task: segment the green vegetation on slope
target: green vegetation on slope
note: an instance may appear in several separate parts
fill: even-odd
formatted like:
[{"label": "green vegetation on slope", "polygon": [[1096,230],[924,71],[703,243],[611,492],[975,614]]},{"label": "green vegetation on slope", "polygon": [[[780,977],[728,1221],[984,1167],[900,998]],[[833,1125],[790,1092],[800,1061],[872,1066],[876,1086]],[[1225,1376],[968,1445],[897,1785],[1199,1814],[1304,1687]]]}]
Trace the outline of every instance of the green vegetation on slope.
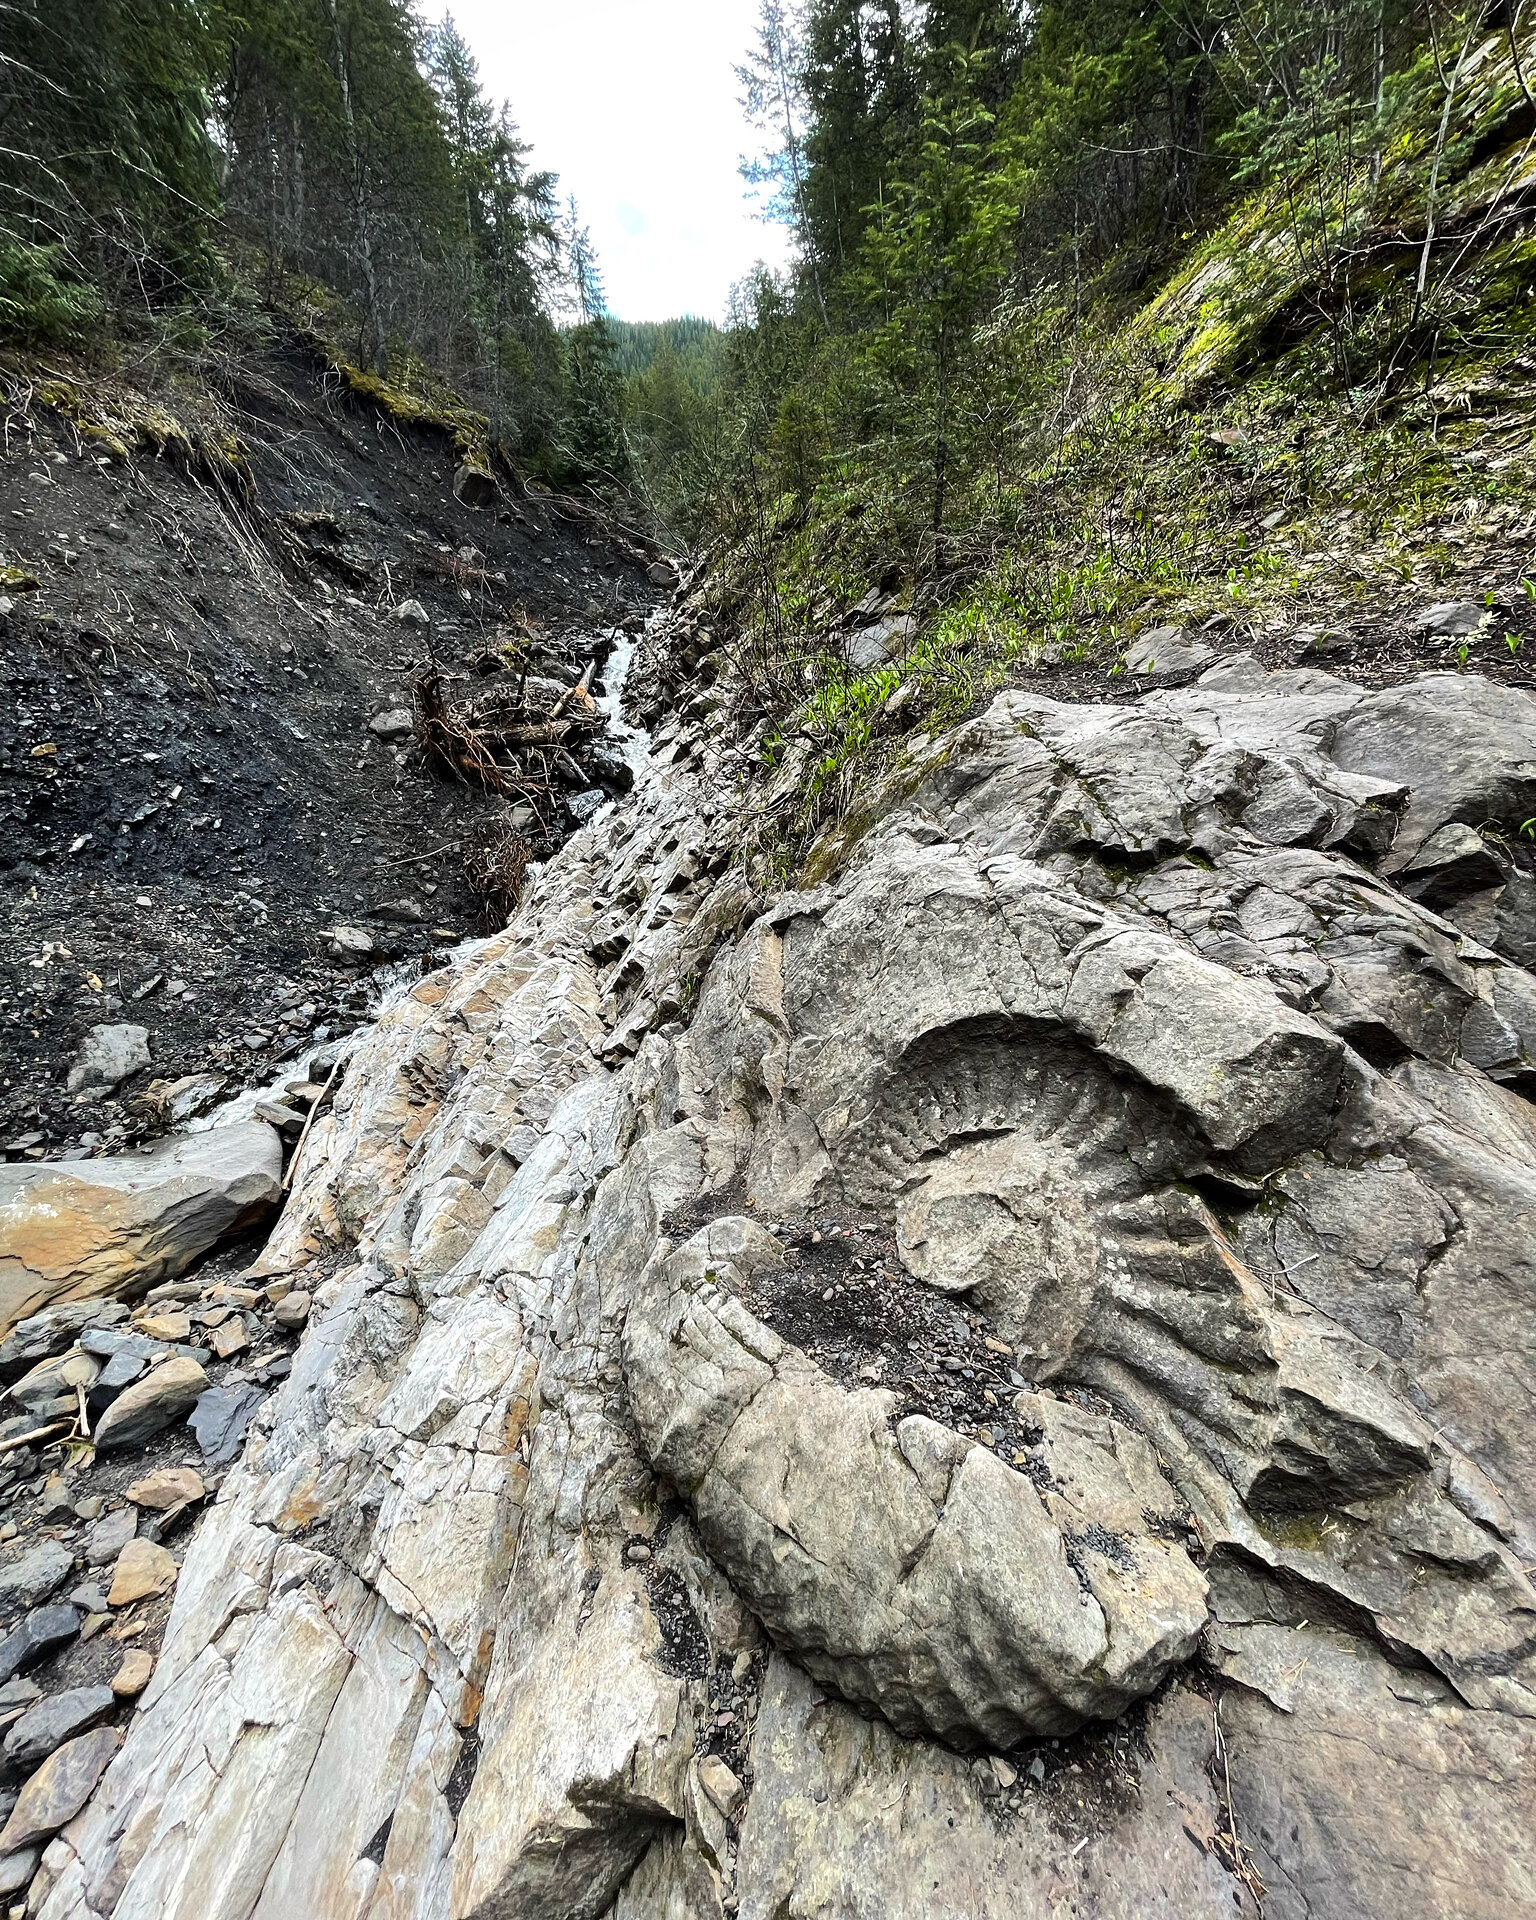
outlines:
[{"label": "green vegetation on slope", "polygon": [[[845,810],[871,770],[901,752],[906,730],[955,718],[1006,675],[1052,659],[1110,672],[1138,631],[1219,617],[1255,633],[1455,570],[1454,519],[1486,531],[1522,521],[1532,508],[1536,161],[1533,37],[1512,18],[1445,4],[1398,9],[1374,0],[1192,0],[1182,9],[1055,0],[1029,10],[975,0],[919,10],[810,0],[796,13],[765,6],[762,47],[748,71],[765,123],[792,129],[761,164],[800,243],[796,272],[747,287],[729,347],[708,508],[726,554],[713,614],[777,746],[796,765],[794,841]],[[915,617],[915,637],[884,663],[852,665],[839,623],[872,589]]]},{"label": "green vegetation on slope", "polygon": [[126,343],[136,365],[155,354],[211,375],[273,309],[313,336],[338,366],[432,410],[478,415],[471,439],[495,444],[556,484],[622,485],[619,382],[594,366],[590,333],[560,327],[570,283],[582,281],[584,239],[556,203],[554,177],[534,169],[507,111],[487,100],[469,50],[449,19],[429,32],[407,0],[17,0],[0,10],[0,49],[6,68],[5,156],[0,174],[0,343],[33,355],[65,348],[107,360]]}]

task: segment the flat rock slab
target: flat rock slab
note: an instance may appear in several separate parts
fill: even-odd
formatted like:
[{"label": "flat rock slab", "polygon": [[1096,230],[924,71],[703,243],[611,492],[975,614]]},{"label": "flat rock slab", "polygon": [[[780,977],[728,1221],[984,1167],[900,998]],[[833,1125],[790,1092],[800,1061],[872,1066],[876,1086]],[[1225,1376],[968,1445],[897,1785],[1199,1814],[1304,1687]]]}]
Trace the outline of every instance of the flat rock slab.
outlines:
[{"label": "flat rock slab", "polygon": [[19,1769],[34,1768],[68,1740],[82,1734],[112,1712],[117,1700],[110,1686],[77,1687],[45,1699],[22,1715],[7,1732],[4,1743],[5,1761]]},{"label": "flat rock slab", "polygon": [[184,1312],[170,1310],[157,1312],[143,1316],[136,1324],[139,1332],[147,1339],[166,1344],[174,1344],[187,1341],[191,1334],[191,1318]]},{"label": "flat rock slab", "polygon": [[53,1754],[26,1783],[0,1836],[0,1854],[8,1854],[48,1839],[77,1814],[91,1794],[122,1740],[116,1729],[98,1728],[66,1743]]},{"label": "flat rock slab", "polygon": [[114,1563],[125,1545],[136,1536],[137,1528],[137,1516],[131,1507],[123,1507],[104,1515],[93,1526],[86,1540],[85,1557],[90,1567],[102,1567]]},{"label": "flat rock slab", "polygon": [[218,1241],[263,1219],[279,1203],[283,1152],[279,1133],[265,1123],[253,1122],[171,1139],[147,1155],[127,1154],[82,1162],[46,1162],[0,1166],[0,1334],[53,1300],[76,1300],[111,1295],[176,1277]]},{"label": "flat rock slab", "polygon": [[1214,650],[1201,640],[1186,635],[1183,630],[1175,627],[1159,627],[1144,633],[1126,647],[1124,657],[1127,670],[1140,677],[1157,677],[1194,671],[1209,665],[1216,657]]},{"label": "flat rock slab", "polygon": [[12,1854],[0,1861],[0,1896],[19,1892],[26,1888],[36,1871],[40,1856],[40,1848],[29,1847]]},{"label": "flat rock slab", "polygon": [[205,1487],[202,1477],[194,1468],[164,1468],[132,1483],[126,1490],[126,1498],[135,1505],[161,1512],[204,1497]]},{"label": "flat rock slab", "polygon": [[109,1606],[116,1608],[129,1606],[142,1599],[156,1597],[170,1590],[175,1583],[179,1571],[176,1561],[166,1549],[147,1539],[135,1538],[124,1547],[115,1565],[112,1584],[107,1597]]},{"label": "flat rock slab", "polygon": [[137,1024],[97,1025],[88,1032],[68,1077],[67,1086],[70,1092],[102,1097],[111,1092],[123,1081],[152,1064],[148,1030]]},{"label": "flat rock slab", "polygon": [[8,1397],[31,1413],[45,1418],[55,1413],[61,1402],[74,1401],[76,1386],[94,1387],[101,1370],[100,1362],[93,1356],[80,1350],[46,1360],[26,1374],[9,1389]]},{"label": "flat rock slab", "polygon": [[[1496,1920],[1527,1911],[1536,1870],[1536,1593],[1530,1248],[1536,1243],[1536,1122],[1480,1062],[1536,1073],[1536,947],[1536,881],[1504,855],[1536,808],[1536,700],[1450,674],[1382,691],[1229,657],[1198,679],[1099,707],[1012,690],[905,762],[809,863],[806,889],[750,916],[711,739],[679,729],[612,826],[574,839],[531,884],[514,922],[390,1004],[350,1062],[347,1095],[318,1122],[261,1276],[287,1284],[345,1245],[312,1331],[191,1543],[155,1671],[118,1760],[38,1868],[33,1920],[562,1915],[721,1920],[729,1887],[738,1920],[1034,1920],[1069,1911],[1103,1920],[1357,1920]],[[258,1397],[237,1385],[198,1406],[199,1438],[223,1450]],[[1069,1732],[1138,1699],[1129,1725]]]},{"label": "flat rock slab", "polygon": [[207,1377],[199,1363],[178,1355],[157,1367],[121,1394],[97,1424],[95,1439],[98,1450],[139,1444],[191,1410],[207,1388]]},{"label": "flat rock slab", "polygon": [[32,1548],[11,1564],[0,1568],[0,1600],[19,1601],[28,1606],[36,1606],[53,1594],[69,1575],[74,1565],[74,1556],[62,1542],[47,1540]]},{"label": "flat rock slab", "polygon": [[239,1454],[249,1421],[266,1396],[260,1389],[248,1384],[215,1387],[202,1395],[190,1420],[206,1463],[211,1466],[227,1464]]},{"label": "flat rock slab", "polygon": [[72,1605],[53,1605],[33,1610],[0,1644],[0,1680],[9,1681],[16,1675],[36,1665],[47,1656],[79,1635],[81,1617]]},{"label": "flat rock slab", "polygon": [[1416,617],[1414,624],[1424,633],[1464,636],[1479,632],[1488,610],[1472,602],[1446,602],[1435,604]]}]

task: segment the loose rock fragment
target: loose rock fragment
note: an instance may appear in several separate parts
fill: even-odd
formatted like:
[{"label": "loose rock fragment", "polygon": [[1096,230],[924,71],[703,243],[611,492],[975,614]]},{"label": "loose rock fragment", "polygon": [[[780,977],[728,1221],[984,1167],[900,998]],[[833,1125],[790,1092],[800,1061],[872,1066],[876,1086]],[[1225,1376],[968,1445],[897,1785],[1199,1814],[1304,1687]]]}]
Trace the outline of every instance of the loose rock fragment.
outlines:
[{"label": "loose rock fragment", "polygon": [[123,1081],[151,1064],[148,1030],[141,1026],[124,1024],[98,1026],[91,1029],[68,1076],[68,1090],[99,1098],[111,1092]]},{"label": "loose rock fragment", "polygon": [[210,1332],[210,1344],[216,1356],[221,1359],[228,1359],[249,1347],[251,1343],[243,1321],[235,1317]]},{"label": "loose rock fragment", "polygon": [[196,1361],[176,1355],[151,1371],[146,1377],[127,1388],[98,1421],[94,1436],[97,1449],[115,1448],[139,1444],[189,1411],[208,1387],[207,1375]]},{"label": "loose rock fragment", "polygon": [[16,1675],[27,1670],[79,1635],[81,1618],[71,1605],[53,1605],[33,1611],[0,1642],[0,1681],[9,1681]]},{"label": "loose rock fragment", "polygon": [[147,1539],[135,1538],[124,1547],[116,1563],[108,1596],[109,1607],[118,1608],[130,1606],[142,1599],[156,1597],[168,1591],[175,1583],[179,1571],[176,1561],[166,1549]]},{"label": "loose rock fragment", "polygon": [[291,1291],[276,1303],[273,1309],[273,1321],[280,1327],[291,1330],[295,1330],[304,1326],[309,1318],[312,1306],[312,1295],[303,1291]]},{"label": "loose rock fragment", "polygon": [[239,1453],[249,1421],[265,1397],[259,1388],[246,1384],[233,1384],[208,1390],[199,1399],[190,1422],[208,1466],[226,1465]]},{"label": "loose rock fragment", "polygon": [[161,1311],[143,1316],[136,1323],[138,1330],[146,1339],[168,1344],[184,1343],[190,1339],[192,1329],[190,1316],[183,1312]]},{"label": "loose rock fragment", "polygon": [[47,1540],[31,1549],[14,1562],[0,1568],[0,1601],[19,1601],[26,1606],[36,1606],[57,1590],[71,1572],[75,1560],[69,1548],[59,1541]]},{"label": "loose rock fragment", "polygon": [[41,1857],[41,1849],[35,1846],[21,1849],[0,1860],[0,1896],[19,1892],[27,1887],[35,1874]]},{"label": "loose rock fragment", "polygon": [[704,1791],[721,1815],[728,1819],[733,1818],[745,1800],[745,1790],[740,1780],[723,1759],[716,1755],[708,1755],[700,1761],[698,1770],[700,1783]]},{"label": "loose rock fragment", "polygon": [[137,1516],[130,1507],[120,1507],[105,1515],[93,1525],[86,1539],[85,1558],[89,1566],[100,1567],[114,1563],[126,1544],[135,1537],[137,1530]]},{"label": "loose rock fragment", "polygon": [[130,1484],[126,1490],[126,1498],[135,1505],[160,1512],[204,1498],[205,1486],[201,1475],[193,1468],[163,1468]]},{"label": "loose rock fragment", "polygon": [[167,1139],[147,1154],[131,1153],[85,1161],[0,1165],[0,1331],[57,1298],[84,1299],[135,1290],[180,1273],[225,1236],[257,1223],[272,1211],[280,1197],[282,1143],[274,1128],[256,1122]]},{"label": "loose rock fragment", "polygon": [[9,1854],[48,1839],[81,1810],[122,1741],[116,1729],[99,1728],[63,1744],[27,1781],[0,1836],[0,1854]]},{"label": "loose rock fragment", "polygon": [[4,1741],[5,1761],[18,1768],[33,1768],[64,1743],[97,1723],[113,1710],[116,1700],[111,1688],[102,1686],[77,1687],[48,1698],[22,1715],[7,1731]]},{"label": "loose rock fragment", "polygon": [[143,1692],[153,1674],[155,1662],[153,1656],[145,1649],[130,1649],[125,1655],[111,1683],[111,1693],[120,1698],[135,1698]]}]

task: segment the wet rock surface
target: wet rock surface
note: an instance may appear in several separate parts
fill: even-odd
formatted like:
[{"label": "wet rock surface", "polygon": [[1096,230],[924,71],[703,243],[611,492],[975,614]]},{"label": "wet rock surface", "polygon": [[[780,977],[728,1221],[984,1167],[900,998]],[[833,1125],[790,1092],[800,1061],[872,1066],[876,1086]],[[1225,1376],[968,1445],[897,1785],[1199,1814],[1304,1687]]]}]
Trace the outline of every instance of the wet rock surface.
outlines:
[{"label": "wet rock surface", "polygon": [[[182,1560],[173,1590],[135,1603],[158,1659],[138,1703],[77,1739],[127,1738],[78,1813],[46,1782],[16,1836],[37,1920],[484,1920],[518,1913],[623,1920],[1166,1915],[1388,1920],[1417,1905],[1463,1920],[1520,1914],[1536,1871],[1536,1507],[1528,1354],[1536,1345],[1536,1122],[1526,1094],[1536,1057],[1523,868],[1508,853],[1536,755],[1536,702],[1453,675],[1385,691],[1225,657],[1193,681],[1114,706],[1067,705],[1021,689],[927,747],[814,855],[802,891],[754,899],[733,862],[732,748],[687,719],[664,730],[632,796],[534,874],[519,914],[389,1006],[310,1131],[279,1226],[243,1278],[173,1300],[199,1342],[222,1304],[238,1305],[262,1357],[286,1297],[310,1300],[285,1376],[254,1411],[195,1533],[166,1469],[218,1476],[181,1425],[103,1485],[157,1484],[93,1580],[142,1540]],[[29,1669],[48,1698],[115,1678],[80,1664],[123,1626],[72,1608],[69,1650]],[[84,1344],[84,1322],[14,1332],[15,1378]],[[249,1383],[207,1345],[212,1430]],[[135,1330],[112,1302],[97,1333]]]}]

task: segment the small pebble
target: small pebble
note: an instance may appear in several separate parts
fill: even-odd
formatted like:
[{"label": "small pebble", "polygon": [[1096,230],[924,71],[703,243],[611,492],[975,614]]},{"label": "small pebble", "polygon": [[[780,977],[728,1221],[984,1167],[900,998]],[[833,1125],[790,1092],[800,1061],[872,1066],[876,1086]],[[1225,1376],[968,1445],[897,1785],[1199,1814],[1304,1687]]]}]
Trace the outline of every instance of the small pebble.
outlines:
[{"label": "small pebble", "polygon": [[278,1326],[286,1329],[295,1330],[304,1326],[309,1318],[313,1297],[307,1292],[298,1291],[289,1293],[273,1307],[273,1319]]},{"label": "small pebble", "polygon": [[153,1673],[155,1663],[153,1657],[144,1649],[130,1649],[125,1654],[118,1670],[110,1684],[112,1692],[120,1698],[135,1698],[143,1691]]}]

